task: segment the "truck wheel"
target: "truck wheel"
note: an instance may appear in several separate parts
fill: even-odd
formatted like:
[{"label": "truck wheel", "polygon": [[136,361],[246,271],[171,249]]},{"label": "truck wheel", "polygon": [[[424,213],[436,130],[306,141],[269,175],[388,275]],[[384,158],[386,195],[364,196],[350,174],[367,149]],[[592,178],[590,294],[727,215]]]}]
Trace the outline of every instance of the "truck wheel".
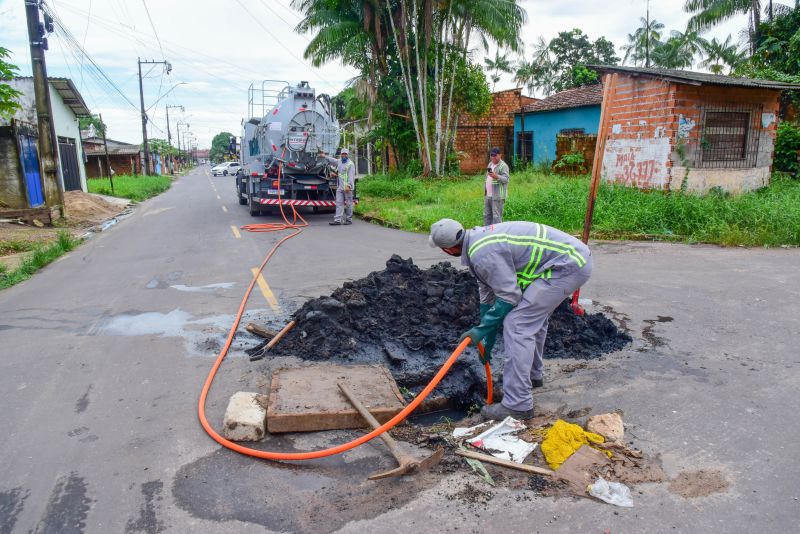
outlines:
[{"label": "truck wheel", "polygon": [[256,216],[260,214],[260,211],[258,205],[254,203],[254,201],[252,193],[248,193],[247,202],[249,209],[249,214],[252,216]]}]

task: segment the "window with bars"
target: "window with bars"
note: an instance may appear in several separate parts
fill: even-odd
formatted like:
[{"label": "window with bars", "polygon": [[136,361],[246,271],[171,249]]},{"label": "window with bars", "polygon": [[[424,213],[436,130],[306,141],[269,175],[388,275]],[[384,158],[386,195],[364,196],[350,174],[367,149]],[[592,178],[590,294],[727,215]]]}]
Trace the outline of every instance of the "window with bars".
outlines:
[{"label": "window with bars", "polygon": [[526,162],[532,161],[533,157],[533,132],[517,132],[516,147],[516,156],[518,160]]},{"label": "window with bars", "polygon": [[709,107],[704,110],[699,149],[700,155],[698,163],[700,167],[709,168],[746,168],[755,166],[758,151],[759,135],[759,124],[761,113],[761,106],[743,106],[731,105]]}]

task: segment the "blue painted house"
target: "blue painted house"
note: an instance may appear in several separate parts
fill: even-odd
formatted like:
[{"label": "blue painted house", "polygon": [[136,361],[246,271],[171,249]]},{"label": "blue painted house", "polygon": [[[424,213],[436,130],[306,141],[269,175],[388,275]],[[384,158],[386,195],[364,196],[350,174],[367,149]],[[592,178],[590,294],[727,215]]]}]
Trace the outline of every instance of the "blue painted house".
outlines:
[{"label": "blue painted house", "polygon": [[600,118],[600,111],[603,95],[602,85],[596,84],[567,90],[555,94],[525,106],[515,113],[514,125],[515,157],[521,160],[537,163],[550,163],[556,160],[556,136],[560,134],[597,134]]}]

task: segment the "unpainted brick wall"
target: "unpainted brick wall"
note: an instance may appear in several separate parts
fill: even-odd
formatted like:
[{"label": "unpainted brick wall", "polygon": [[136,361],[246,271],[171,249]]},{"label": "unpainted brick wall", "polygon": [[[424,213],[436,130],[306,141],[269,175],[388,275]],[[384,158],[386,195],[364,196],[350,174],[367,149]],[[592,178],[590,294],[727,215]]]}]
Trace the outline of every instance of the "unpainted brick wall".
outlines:
[{"label": "unpainted brick wall", "polygon": [[[645,78],[636,78],[619,74],[607,103],[609,116],[602,172],[604,180],[624,185],[647,189],[665,189],[669,187],[671,143],[678,125],[673,115],[675,85],[669,82]],[[607,77],[603,83],[610,83]]]},{"label": "unpainted brick wall", "polygon": [[[570,175],[586,174],[591,172],[596,148],[597,134],[583,134],[581,135],[557,135],[556,140],[556,160],[553,169],[556,173]],[[566,154],[582,153],[584,159],[584,163],[580,165],[575,165],[555,167],[555,164]]]},{"label": "unpainted brick wall", "polygon": [[730,173],[733,182],[723,184],[705,179],[705,174],[719,176],[719,168],[696,168],[698,149],[702,132],[703,108],[730,105],[752,105],[754,112],[778,113],[779,91],[771,90],[704,85],[697,86],[647,78],[637,78],[618,73],[616,85],[607,103],[609,116],[606,145],[603,160],[602,177],[606,181],[644,189],[677,190],[687,181],[689,190],[703,192],[716,185],[721,185],[726,191],[737,192],[766,185],[764,167],[771,167],[776,133],[776,122],[763,127],[759,117],[757,130],[750,133],[759,136],[757,163],[751,172]]},{"label": "unpainted brick wall", "polygon": [[[513,131],[514,119],[514,113],[523,106],[536,101],[536,99],[522,95],[522,88],[517,88],[494,93],[492,103],[489,112],[483,116],[477,116],[466,114],[460,117],[456,134],[455,147],[458,152],[462,153],[461,168],[462,173],[475,173],[482,172],[488,164],[488,150],[492,147],[499,147],[504,150],[507,137]],[[503,154],[504,159],[509,160],[511,155]]]}]

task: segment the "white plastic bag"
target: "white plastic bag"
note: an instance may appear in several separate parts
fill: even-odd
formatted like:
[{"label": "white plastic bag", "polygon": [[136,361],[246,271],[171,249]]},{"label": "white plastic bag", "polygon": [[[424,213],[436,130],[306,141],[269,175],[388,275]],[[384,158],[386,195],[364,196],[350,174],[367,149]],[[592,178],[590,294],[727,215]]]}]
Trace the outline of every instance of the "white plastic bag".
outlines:
[{"label": "white plastic bag", "polygon": [[537,443],[529,443],[519,438],[515,434],[527,428],[524,424],[511,417],[507,417],[506,419],[473,438],[465,440],[467,443],[498,458],[518,463],[522,463],[527,456],[535,449]]},{"label": "white plastic bag", "polygon": [[626,485],[615,482],[608,482],[600,476],[596,482],[588,487],[589,494],[607,503],[622,507],[634,507],[630,490]]}]

